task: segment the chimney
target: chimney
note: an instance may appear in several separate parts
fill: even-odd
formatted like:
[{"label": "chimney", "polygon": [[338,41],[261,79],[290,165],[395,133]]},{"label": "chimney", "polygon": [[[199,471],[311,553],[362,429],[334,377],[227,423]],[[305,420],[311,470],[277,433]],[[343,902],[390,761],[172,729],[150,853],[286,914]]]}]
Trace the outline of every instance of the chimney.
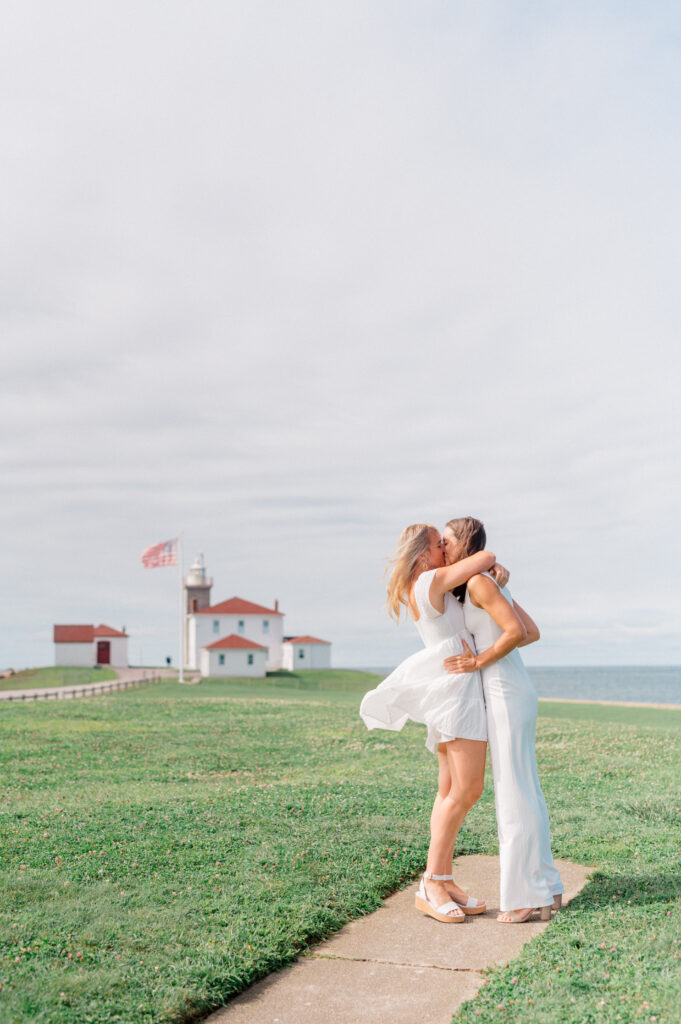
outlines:
[{"label": "chimney", "polygon": [[279,604],[278,599],[275,599],[274,602],[274,611],[277,612],[279,611]]}]

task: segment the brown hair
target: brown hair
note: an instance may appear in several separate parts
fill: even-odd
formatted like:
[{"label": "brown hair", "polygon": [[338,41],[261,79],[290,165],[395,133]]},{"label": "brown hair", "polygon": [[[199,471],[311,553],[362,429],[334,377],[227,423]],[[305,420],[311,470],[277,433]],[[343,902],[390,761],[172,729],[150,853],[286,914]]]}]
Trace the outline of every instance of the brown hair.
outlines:
[{"label": "brown hair", "polygon": [[[472,517],[463,517],[449,520],[446,525],[454,535],[456,540],[463,546],[459,560],[485,549],[486,543],[486,532],[482,522]],[[453,590],[454,594],[460,602],[464,601],[468,585],[464,583]]]},{"label": "brown hair", "polygon": [[429,524],[412,524],[404,529],[401,533],[396,551],[389,563],[393,566],[388,580],[387,593],[387,603],[389,614],[399,622],[401,606],[407,606],[409,590],[417,571],[421,557],[428,550],[432,534],[437,532],[436,528]]}]

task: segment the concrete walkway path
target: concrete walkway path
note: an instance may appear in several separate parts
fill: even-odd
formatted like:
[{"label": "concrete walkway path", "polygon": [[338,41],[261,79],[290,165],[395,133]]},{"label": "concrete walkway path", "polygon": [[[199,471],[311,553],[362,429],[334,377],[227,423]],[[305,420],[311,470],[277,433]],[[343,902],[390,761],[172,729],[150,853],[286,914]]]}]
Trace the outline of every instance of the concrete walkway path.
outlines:
[{"label": "concrete walkway path", "polygon": [[96,695],[102,693],[115,691],[138,682],[146,682],[163,677],[177,676],[177,670],[165,668],[118,668],[113,670],[117,673],[117,679],[81,684],[73,684],[56,687],[26,688],[7,690],[0,690],[0,701],[32,700],[37,699],[70,699],[76,697]]},{"label": "concrete walkway path", "polygon": [[[551,924],[537,921],[516,926],[496,922],[499,894],[499,857],[477,856],[458,857],[455,868],[457,882],[472,894],[488,900],[488,912],[458,925],[441,924],[414,910],[415,884],[391,897],[375,912],[347,925],[331,939],[314,948],[292,966],[262,980],[208,1018],[205,1024],[448,1024],[461,1003],[472,998],[483,983],[482,971],[496,964],[504,964],[518,956],[524,944]],[[563,861],[557,861],[566,889],[565,903],[575,897],[594,869]]]}]

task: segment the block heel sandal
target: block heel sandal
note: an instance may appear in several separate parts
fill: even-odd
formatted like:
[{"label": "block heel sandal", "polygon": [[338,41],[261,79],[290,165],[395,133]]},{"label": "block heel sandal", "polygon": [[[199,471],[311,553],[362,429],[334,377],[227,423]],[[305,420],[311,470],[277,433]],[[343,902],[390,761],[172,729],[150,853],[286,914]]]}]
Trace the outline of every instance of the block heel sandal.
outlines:
[{"label": "block heel sandal", "polygon": [[507,923],[512,924],[528,922],[535,913],[539,913],[539,920],[544,921],[550,921],[553,908],[553,904],[537,908],[528,908],[522,912],[518,911],[512,911],[502,912],[497,918],[498,923]]}]

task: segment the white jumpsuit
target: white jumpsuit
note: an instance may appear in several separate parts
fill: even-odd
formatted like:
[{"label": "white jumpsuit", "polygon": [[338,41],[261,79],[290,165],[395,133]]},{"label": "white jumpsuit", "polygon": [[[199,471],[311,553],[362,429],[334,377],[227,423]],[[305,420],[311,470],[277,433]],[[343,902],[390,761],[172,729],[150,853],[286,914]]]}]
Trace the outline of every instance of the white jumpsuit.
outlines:
[{"label": "white jumpsuit", "polygon": [[444,671],[444,658],[463,653],[462,638],[472,646],[472,638],[466,629],[462,605],[449,592],[444,595],[444,611],[440,612],[430,604],[429,592],[436,570],[428,570],[419,576],[414,587],[414,598],[420,616],[415,624],[426,648],[405,660],[375,689],[365,694],[360,707],[360,715],[369,729],[401,730],[409,719],[427,725],[426,747],[436,753],[438,744],[461,738],[483,741],[487,739],[487,728],[480,673],[452,675]]},{"label": "white jumpsuit", "polygon": [[[563,892],[563,884],[552,858],[548,812],[537,773],[535,743],[537,708],[537,695],[517,649],[481,672],[487,715],[488,740],[493,772],[500,855],[500,908],[502,912],[521,908],[547,906],[553,902],[553,896]],[[467,592],[464,604],[465,624],[474,638],[476,653],[481,653],[493,645],[503,632],[486,611],[473,605]],[[512,604],[510,592],[504,587],[501,594]]]}]

